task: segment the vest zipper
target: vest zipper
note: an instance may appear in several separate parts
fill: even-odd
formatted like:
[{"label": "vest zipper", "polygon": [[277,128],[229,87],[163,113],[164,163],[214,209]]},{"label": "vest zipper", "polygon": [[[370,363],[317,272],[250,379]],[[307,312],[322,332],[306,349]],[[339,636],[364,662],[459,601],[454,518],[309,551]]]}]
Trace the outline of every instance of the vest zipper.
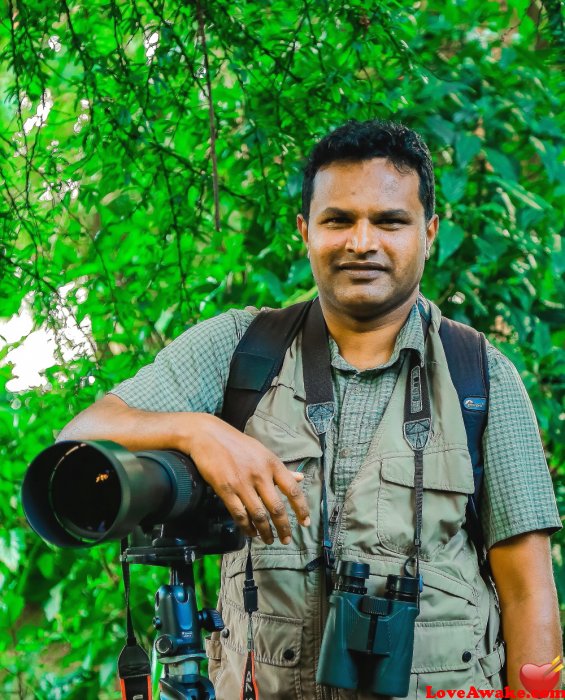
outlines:
[{"label": "vest zipper", "polygon": [[307,457],[298,465],[295,471],[298,472],[302,472],[307,463],[312,459],[311,457]]}]

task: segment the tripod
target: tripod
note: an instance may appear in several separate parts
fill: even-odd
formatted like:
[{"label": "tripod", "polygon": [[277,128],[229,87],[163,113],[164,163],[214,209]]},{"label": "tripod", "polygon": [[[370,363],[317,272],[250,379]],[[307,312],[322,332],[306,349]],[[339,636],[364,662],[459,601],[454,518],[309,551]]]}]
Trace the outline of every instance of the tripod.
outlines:
[{"label": "tripod", "polygon": [[200,663],[205,656],[201,640],[201,629],[211,632],[223,630],[224,625],[219,612],[214,609],[205,609],[198,611],[194,586],[193,562],[197,559],[197,549],[188,545],[186,540],[171,536],[161,536],[154,540],[151,546],[129,546],[122,555],[122,561],[130,563],[140,563],[170,568],[170,584],[160,586],[155,597],[155,615],[153,624],[157,632],[155,648],[159,662],[164,665],[164,674],[159,683],[160,700],[215,700],[215,692],[211,682],[200,674]]}]

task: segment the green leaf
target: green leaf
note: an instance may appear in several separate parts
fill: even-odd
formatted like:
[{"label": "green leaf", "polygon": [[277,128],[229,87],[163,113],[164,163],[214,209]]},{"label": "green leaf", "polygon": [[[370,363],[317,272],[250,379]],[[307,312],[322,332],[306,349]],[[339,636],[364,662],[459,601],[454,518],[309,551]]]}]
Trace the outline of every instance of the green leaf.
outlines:
[{"label": "green leaf", "polygon": [[55,567],[54,557],[52,553],[44,553],[39,557],[37,561],[37,565],[43,576],[48,579],[52,578],[54,573]]},{"label": "green leaf", "polygon": [[48,621],[52,620],[60,614],[63,597],[63,592],[64,582],[60,582],[51,589],[49,600],[44,604],[43,608]]},{"label": "green leaf", "polygon": [[440,226],[438,237],[439,249],[438,264],[441,265],[458,249],[464,240],[465,234],[462,228],[458,225],[449,220],[442,220]]},{"label": "green leaf", "polygon": [[481,149],[481,139],[477,136],[473,134],[469,134],[461,131],[457,136],[455,144],[455,149],[459,165],[462,168],[466,167],[469,163]]},{"label": "green leaf", "polygon": [[515,181],[517,180],[517,170],[514,162],[509,157],[497,150],[490,148],[485,148],[486,152],[487,158],[496,173],[506,180]]},{"label": "green leaf", "polygon": [[521,185],[507,181],[504,181],[500,183],[511,196],[513,198],[518,200],[528,207],[530,207],[535,210],[542,211],[548,207],[548,206],[544,199],[534,193],[526,191]]},{"label": "green leaf", "polygon": [[466,185],[467,182],[466,177],[462,172],[449,170],[443,173],[440,178],[441,187],[443,195],[448,202],[453,203],[460,201],[465,193]]},{"label": "green leaf", "polygon": [[22,553],[24,550],[25,539],[21,530],[13,530],[3,535],[0,539],[0,561],[12,572],[16,572],[19,566]]}]

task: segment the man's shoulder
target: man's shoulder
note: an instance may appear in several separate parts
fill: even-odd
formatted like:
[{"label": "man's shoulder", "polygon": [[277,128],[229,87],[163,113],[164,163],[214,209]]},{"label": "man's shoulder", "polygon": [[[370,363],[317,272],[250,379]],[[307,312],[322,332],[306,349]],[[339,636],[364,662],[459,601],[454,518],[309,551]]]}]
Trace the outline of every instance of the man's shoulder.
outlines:
[{"label": "man's shoulder", "polygon": [[173,351],[185,346],[192,346],[198,343],[215,345],[217,343],[230,345],[239,341],[255,317],[258,312],[253,306],[242,309],[233,308],[207,319],[202,320],[191,326],[168,345]]},{"label": "man's shoulder", "polygon": [[[520,380],[519,373],[511,359],[485,336],[485,340],[488,372],[491,379],[494,377],[495,381],[503,377],[508,381],[513,379],[513,383]],[[447,316],[432,302],[426,299],[426,303],[429,304],[429,308],[435,309],[440,321],[446,320],[459,324],[464,328],[480,333],[478,329],[474,328],[471,324],[451,319]]]}]

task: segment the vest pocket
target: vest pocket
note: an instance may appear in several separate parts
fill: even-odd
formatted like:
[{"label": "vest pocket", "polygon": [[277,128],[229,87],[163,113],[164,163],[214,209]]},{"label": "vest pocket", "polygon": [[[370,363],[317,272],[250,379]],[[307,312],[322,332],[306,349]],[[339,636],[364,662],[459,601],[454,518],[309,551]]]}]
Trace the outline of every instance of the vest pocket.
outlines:
[{"label": "vest pocket", "polygon": [[[421,554],[422,559],[428,560],[438,553],[460,529],[464,521],[468,497],[474,490],[472,469],[467,450],[453,449],[424,455],[424,481],[422,541]],[[378,537],[383,546],[390,551],[408,556],[413,553],[415,518],[414,455],[398,455],[383,459],[381,470],[381,484],[378,495],[377,516]]]},{"label": "vest pocket", "polygon": [[417,698],[434,697],[438,690],[463,690],[467,692],[472,686],[478,690],[501,689],[503,685],[498,675],[504,663],[504,650],[502,645],[486,657],[478,658],[478,648],[474,647],[473,625],[462,621],[445,621],[441,622],[416,622],[414,653],[412,671],[417,677]]},{"label": "vest pocket", "polygon": [[215,632],[204,639],[205,649],[208,662],[208,676],[213,685],[214,685],[218,682],[221,671],[221,662],[222,656],[220,634],[219,632]]},{"label": "vest pocket", "polygon": [[[303,620],[290,618],[258,612],[253,614],[253,635],[255,650],[255,668],[257,684],[261,700],[278,700],[283,697],[292,700],[299,700],[303,697],[301,689],[300,672]],[[215,687],[217,700],[232,700],[240,696],[247,653],[247,640],[248,618],[243,609],[229,602],[225,602],[222,611],[225,627],[220,636],[221,646],[221,672],[216,676]]]},{"label": "vest pocket", "polygon": [[415,637],[412,673],[417,674],[417,697],[431,697],[438,690],[451,690],[468,689],[476,679],[473,673],[473,668],[477,663],[474,647],[473,624],[463,621],[417,622],[415,628]]}]

